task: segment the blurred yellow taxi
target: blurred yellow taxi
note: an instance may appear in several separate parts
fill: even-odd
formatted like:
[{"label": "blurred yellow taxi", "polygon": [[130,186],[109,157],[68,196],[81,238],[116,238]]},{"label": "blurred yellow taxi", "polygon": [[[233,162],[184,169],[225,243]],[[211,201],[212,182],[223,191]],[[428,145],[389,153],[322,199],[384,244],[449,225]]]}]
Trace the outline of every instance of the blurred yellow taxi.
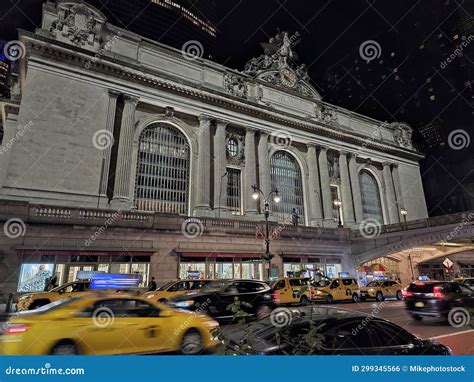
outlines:
[{"label": "blurred yellow taxi", "polygon": [[178,351],[183,354],[197,354],[217,344],[213,338],[212,331],[217,328],[218,323],[206,315],[175,309],[139,296],[99,295],[90,293],[80,298],[72,298],[59,300],[32,311],[20,312],[6,324],[0,339],[0,355],[74,355],[78,354],[87,355],[149,354]]},{"label": "blurred yellow taxi", "polygon": [[352,302],[358,302],[360,294],[360,290],[356,279],[348,277],[349,278],[335,278],[321,281],[315,285],[314,291],[312,295],[313,300],[323,302],[331,303],[338,301],[352,300]]},{"label": "blurred yellow taxi", "polygon": [[395,297],[399,300],[402,300],[403,297],[402,292],[402,285],[395,281],[383,280],[378,281],[373,281],[369,282],[366,286],[360,289],[361,293],[360,297],[363,301],[367,299],[375,299],[378,301],[382,301],[386,298],[391,297]]},{"label": "blurred yellow taxi", "polygon": [[144,296],[149,299],[160,302],[165,303],[172,298],[177,296],[196,291],[204,287],[208,284],[214,280],[201,280],[192,279],[186,280],[173,281],[166,284],[154,291],[145,292]]},{"label": "blurred yellow taxi", "polygon": [[453,281],[456,282],[463,284],[471,288],[474,288],[474,277],[460,277],[458,278],[454,278]]},{"label": "blurred yellow taxi", "polygon": [[17,308],[18,311],[32,310],[61,299],[79,296],[90,289],[90,281],[74,281],[62,285],[45,292],[31,293],[23,295],[18,299]]},{"label": "blurred yellow taxi", "polygon": [[274,301],[283,304],[295,304],[293,303],[304,305],[310,303],[311,299],[311,287],[308,279],[304,278],[298,278],[280,277],[275,280],[272,284],[272,294]]}]

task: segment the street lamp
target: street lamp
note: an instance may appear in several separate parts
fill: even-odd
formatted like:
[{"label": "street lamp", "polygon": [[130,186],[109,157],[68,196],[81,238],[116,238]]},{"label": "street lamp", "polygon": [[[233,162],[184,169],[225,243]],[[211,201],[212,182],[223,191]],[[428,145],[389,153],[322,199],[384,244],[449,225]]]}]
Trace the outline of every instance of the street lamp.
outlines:
[{"label": "street lamp", "polygon": [[269,217],[270,213],[268,201],[273,194],[273,201],[278,204],[281,200],[277,189],[271,191],[266,197],[260,188],[255,185],[252,185],[253,192],[251,197],[255,200],[258,200],[261,195],[264,199],[264,207],[263,212],[265,219],[266,224],[265,233],[265,250],[264,259],[268,259],[268,280],[270,280],[271,274],[271,265],[270,248],[269,225]]},{"label": "street lamp", "polygon": [[405,229],[406,229],[407,220],[407,216],[408,212],[405,208],[401,207],[403,208],[400,208],[400,214],[403,216]]},{"label": "street lamp", "polygon": [[335,208],[336,206],[338,217],[338,226],[339,228],[343,227],[341,219],[341,215],[340,210],[342,205],[342,201],[340,199],[336,199],[333,201]]}]

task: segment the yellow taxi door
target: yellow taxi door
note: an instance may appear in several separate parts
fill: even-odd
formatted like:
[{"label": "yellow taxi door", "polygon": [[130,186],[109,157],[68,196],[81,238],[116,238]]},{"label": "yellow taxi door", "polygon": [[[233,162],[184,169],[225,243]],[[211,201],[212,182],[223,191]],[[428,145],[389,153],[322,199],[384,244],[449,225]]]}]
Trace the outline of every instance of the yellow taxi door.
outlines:
[{"label": "yellow taxi door", "polygon": [[276,283],[273,289],[273,291],[278,293],[280,297],[280,303],[283,304],[291,303],[292,301],[292,291],[289,285],[288,284],[288,280],[286,279],[281,279],[276,282]]},{"label": "yellow taxi door", "polygon": [[329,289],[329,293],[333,296],[334,300],[341,300],[346,299],[346,296],[345,289],[339,279],[333,279],[331,283]]}]

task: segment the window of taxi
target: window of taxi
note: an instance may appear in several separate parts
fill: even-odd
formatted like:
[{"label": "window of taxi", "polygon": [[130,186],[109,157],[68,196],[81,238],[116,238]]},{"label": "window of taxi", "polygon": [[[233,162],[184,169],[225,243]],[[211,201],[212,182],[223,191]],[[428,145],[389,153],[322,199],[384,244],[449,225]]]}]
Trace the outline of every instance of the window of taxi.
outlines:
[{"label": "window of taxi", "polygon": [[273,284],[273,289],[276,290],[280,290],[284,288],[285,288],[286,285],[285,280],[278,280],[280,281],[275,281],[274,286]]},{"label": "window of taxi", "polygon": [[330,286],[331,289],[334,289],[339,287],[340,285],[339,281],[337,280],[333,280],[333,281]]},{"label": "window of taxi", "polygon": [[350,286],[355,284],[355,280],[353,279],[342,279],[342,282],[344,286]]},{"label": "window of taxi", "polygon": [[290,286],[294,287],[295,286],[303,286],[307,285],[306,281],[302,279],[290,279],[289,282]]},{"label": "window of taxi", "polygon": [[103,314],[112,314],[116,318],[123,318],[134,317],[138,318],[147,317],[158,317],[160,313],[160,309],[142,300],[128,299],[111,299],[107,300],[101,300],[97,301],[91,306],[85,310],[85,313],[96,315],[103,311]]}]

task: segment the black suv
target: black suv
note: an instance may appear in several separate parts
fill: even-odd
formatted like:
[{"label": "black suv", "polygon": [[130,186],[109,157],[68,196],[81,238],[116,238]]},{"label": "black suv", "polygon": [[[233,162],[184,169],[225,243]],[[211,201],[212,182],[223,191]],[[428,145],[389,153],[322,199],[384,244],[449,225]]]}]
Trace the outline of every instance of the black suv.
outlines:
[{"label": "black suv", "polygon": [[409,285],[403,293],[405,301],[406,308],[411,315],[416,320],[422,320],[423,316],[434,317],[439,317],[448,318],[450,312],[454,312],[458,308],[463,308],[467,310],[474,308],[474,290],[465,285],[455,282],[435,281],[429,282],[414,282]]},{"label": "black suv", "polygon": [[294,308],[275,309],[270,316],[250,324],[248,328],[237,327],[233,326],[225,330],[226,341],[223,342],[224,349],[232,354],[267,355],[450,355],[452,350],[434,340],[420,339],[394,323],[371,315],[339,308],[310,306]]},{"label": "black suv", "polygon": [[252,316],[263,317],[268,316],[275,306],[272,299],[272,292],[270,287],[267,283],[256,280],[246,280],[230,279],[228,280],[217,280],[210,283],[198,291],[178,296],[170,300],[170,305],[176,308],[198,311],[213,317],[221,319],[232,318],[235,313],[227,308],[237,300],[240,301],[240,309]]}]

